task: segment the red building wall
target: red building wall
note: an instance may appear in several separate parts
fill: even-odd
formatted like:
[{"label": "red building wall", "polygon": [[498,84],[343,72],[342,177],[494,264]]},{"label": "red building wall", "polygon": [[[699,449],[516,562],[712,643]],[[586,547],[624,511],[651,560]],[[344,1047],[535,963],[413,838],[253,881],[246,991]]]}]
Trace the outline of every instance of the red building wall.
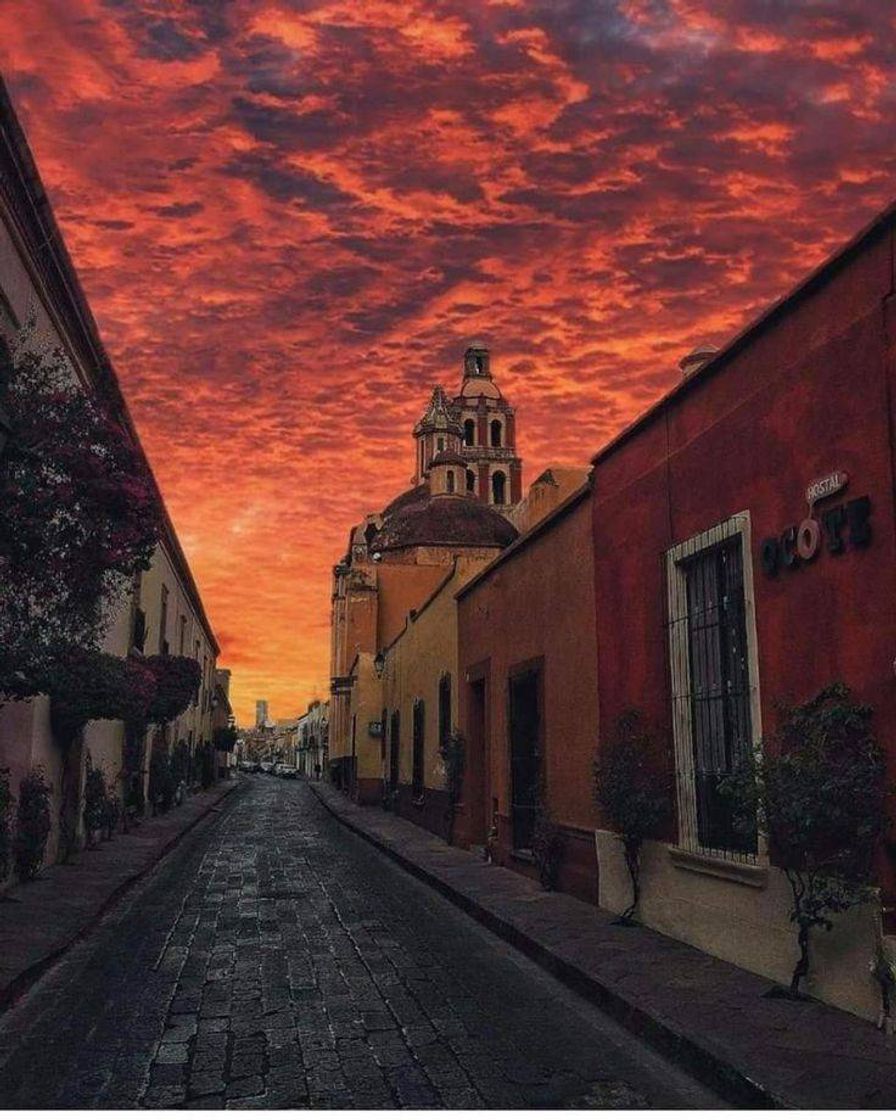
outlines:
[{"label": "red building wall", "polygon": [[[673,766],[664,553],[676,544],[744,510],[750,513],[762,724],[766,734],[775,726],[777,702],[803,702],[828,683],[841,679],[874,708],[877,738],[890,752],[890,779],[896,782],[896,531],[894,527],[894,414],[893,219],[885,220],[746,334],[711,365],[595,458],[593,518],[600,721],[606,727],[625,709],[638,706],[668,744]],[[866,549],[847,546],[840,555],[829,554],[823,542],[816,559],[771,577],[762,571],[760,543],[807,517],[806,486],[835,469],[848,472],[847,491],[819,504],[818,511],[861,496],[870,497],[872,538]],[[894,891],[894,860],[882,853],[880,874],[891,899]]]}]

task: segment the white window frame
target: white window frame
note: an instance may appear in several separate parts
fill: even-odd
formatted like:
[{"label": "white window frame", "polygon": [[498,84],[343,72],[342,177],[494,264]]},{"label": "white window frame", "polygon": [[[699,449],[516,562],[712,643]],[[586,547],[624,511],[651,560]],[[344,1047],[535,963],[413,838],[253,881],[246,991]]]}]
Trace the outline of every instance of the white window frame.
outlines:
[{"label": "white window frame", "polygon": [[675,752],[679,842],[680,848],[699,855],[740,864],[768,865],[768,850],[765,836],[759,830],[756,854],[723,851],[701,845],[697,833],[697,813],[691,707],[690,662],[688,638],[687,582],[683,561],[733,538],[740,538],[742,554],[745,622],[750,699],[751,728],[754,754],[761,750],[762,730],[759,663],[755,616],[750,511],[743,511],[730,517],[676,545],[666,552],[667,603],[669,623],[669,655],[674,748]]}]

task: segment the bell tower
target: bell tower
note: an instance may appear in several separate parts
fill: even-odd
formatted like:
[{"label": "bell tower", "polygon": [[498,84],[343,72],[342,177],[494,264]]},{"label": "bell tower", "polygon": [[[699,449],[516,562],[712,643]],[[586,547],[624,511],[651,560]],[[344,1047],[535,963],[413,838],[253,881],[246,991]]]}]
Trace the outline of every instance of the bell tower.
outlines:
[{"label": "bell tower", "polygon": [[461,455],[464,460],[464,492],[504,512],[522,499],[522,463],[516,453],[515,436],[515,411],[504,398],[492,376],[489,349],[482,341],[474,341],[465,350],[463,362],[463,378],[460,392],[453,401],[461,426]]},{"label": "bell tower", "polygon": [[428,477],[430,465],[435,457],[445,451],[457,453],[461,444],[462,430],[457,410],[447,397],[441,386],[437,385],[433,391],[429,405],[413,431],[416,447],[416,469],[412,481],[414,485],[419,485]]}]

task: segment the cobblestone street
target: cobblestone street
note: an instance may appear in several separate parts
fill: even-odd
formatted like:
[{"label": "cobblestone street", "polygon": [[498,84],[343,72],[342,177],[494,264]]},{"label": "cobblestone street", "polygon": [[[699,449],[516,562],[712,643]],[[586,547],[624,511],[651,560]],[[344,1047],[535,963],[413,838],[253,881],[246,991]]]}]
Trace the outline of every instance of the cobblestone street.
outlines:
[{"label": "cobblestone street", "polygon": [[0,1020],[0,1107],[383,1107],[711,1107],[723,1104],[531,963],[334,821],[303,784],[255,774],[109,915],[94,935],[75,948]]}]

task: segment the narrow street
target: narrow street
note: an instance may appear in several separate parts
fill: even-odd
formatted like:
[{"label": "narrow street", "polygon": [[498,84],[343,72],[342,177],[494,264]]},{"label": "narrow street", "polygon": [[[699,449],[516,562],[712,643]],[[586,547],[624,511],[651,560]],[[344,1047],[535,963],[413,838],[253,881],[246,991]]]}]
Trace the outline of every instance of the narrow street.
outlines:
[{"label": "narrow street", "polygon": [[305,785],[259,774],[252,776],[107,917],[96,932],[67,955],[0,1022],[0,1108],[231,1107],[287,1108],[724,1107],[718,1099],[332,819]]}]

